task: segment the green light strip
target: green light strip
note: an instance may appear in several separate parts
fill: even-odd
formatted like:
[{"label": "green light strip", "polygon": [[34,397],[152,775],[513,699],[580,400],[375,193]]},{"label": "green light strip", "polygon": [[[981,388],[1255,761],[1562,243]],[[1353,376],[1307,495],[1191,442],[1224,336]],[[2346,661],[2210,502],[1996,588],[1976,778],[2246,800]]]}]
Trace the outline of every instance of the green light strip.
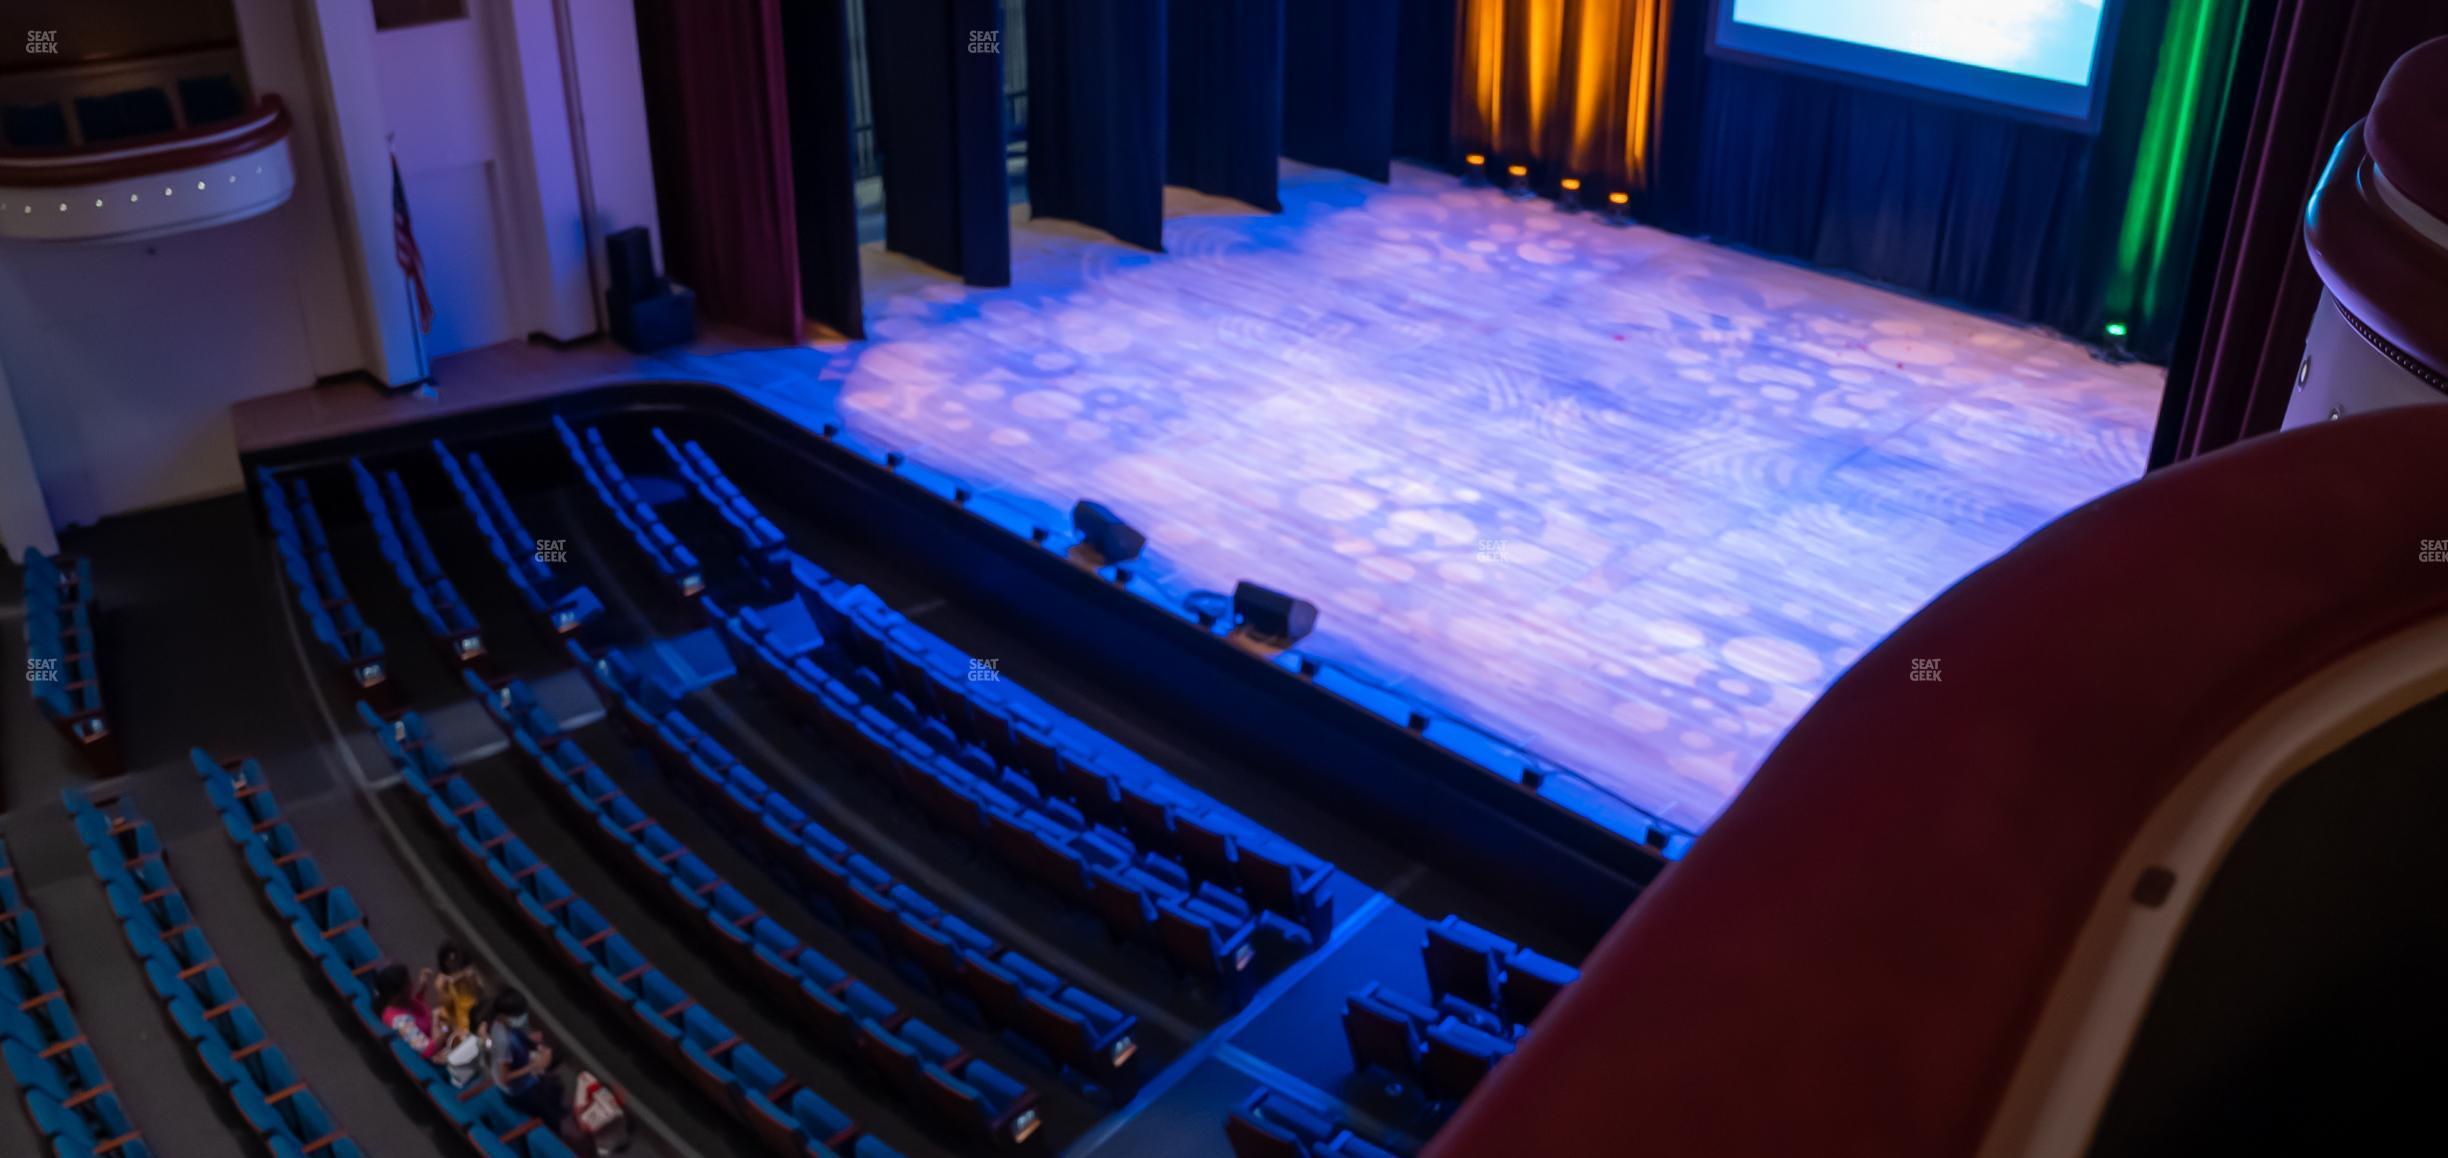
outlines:
[{"label": "green light strip", "polygon": [[2206,110],[2218,100],[2213,88],[2223,88],[2233,63],[2237,25],[2221,0],[2172,0],[2157,62],[2118,245],[2115,272],[2107,302],[2113,315],[2150,317],[2158,308],[2164,267],[2197,153],[2208,146]]}]

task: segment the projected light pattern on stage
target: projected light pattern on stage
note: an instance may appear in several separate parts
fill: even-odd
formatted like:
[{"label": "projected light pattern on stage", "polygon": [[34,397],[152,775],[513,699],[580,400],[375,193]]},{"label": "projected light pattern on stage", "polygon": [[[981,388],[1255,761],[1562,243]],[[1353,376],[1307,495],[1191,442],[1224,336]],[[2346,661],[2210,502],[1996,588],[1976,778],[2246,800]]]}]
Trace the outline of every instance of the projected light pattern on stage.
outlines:
[{"label": "projected light pattern on stage", "polygon": [[2072,343],[1829,276],[1648,229],[1620,230],[1401,166],[1391,187],[1287,165],[1284,215],[1187,215],[1168,222],[1169,254],[1140,253],[1071,226],[1039,222],[1017,230],[1015,289],[971,290],[870,249],[870,341],[843,348],[816,383],[748,388],[801,415],[838,405],[854,433],[934,467],[1060,512],[1081,496],[1101,500],[1148,533],[1150,572],[1169,584],[1226,590],[1243,577],[1316,600],[1323,616],[1306,649],[1539,752],[1680,825],[1705,826],[1789,725],[1854,658],[1940,590],[2063,511],[2139,475],[2161,380],[2154,369],[2098,364]]}]

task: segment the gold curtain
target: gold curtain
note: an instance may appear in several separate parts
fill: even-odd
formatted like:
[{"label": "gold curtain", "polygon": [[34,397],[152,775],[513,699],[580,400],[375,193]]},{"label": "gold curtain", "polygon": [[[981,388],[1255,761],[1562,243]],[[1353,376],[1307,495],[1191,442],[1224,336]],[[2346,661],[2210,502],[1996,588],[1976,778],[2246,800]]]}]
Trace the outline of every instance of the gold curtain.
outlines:
[{"label": "gold curtain", "polygon": [[1529,163],[1547,185],[1563,177],[1579,177],[1595,191],[1645,192],[1651,187],[1666,66],[1666,34],[1674,0],[1461,0],[1455,119],[1458,144],[1465,150],[1486,153],[1493,164]]}]

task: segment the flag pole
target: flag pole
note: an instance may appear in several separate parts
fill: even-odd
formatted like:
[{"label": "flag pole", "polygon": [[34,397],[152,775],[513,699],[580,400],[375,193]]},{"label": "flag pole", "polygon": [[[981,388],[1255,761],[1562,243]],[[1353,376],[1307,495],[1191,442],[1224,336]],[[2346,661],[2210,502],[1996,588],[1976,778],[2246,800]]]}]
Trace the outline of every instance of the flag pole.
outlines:
[{"label": "flag pole", "polygon": [[[407,312],[417,375],[412,381],[393,387],[394,392],[405,390],[430,392],[435,384],[425,338],[424,319],[418,305],[418,290],[406,265],[395,260],[402,278],[405,308]],[[386,150],[389,156],[394,210],[395,252],[404,202],[404,192],[395,147],[396,131],[386,133]]]},{"label": "flag pole", "polygon": [[400,267],[404,292],[404,302],[409,322],[418,377],[398,389],[412,389],[432,386],[434,381],[414,289],[406,269]]}]

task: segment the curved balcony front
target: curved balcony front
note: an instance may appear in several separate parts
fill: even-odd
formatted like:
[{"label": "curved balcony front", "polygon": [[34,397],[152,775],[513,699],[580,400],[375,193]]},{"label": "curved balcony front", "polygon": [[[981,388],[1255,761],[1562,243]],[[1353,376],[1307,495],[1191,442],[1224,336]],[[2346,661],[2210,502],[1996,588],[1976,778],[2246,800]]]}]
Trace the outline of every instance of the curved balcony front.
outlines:
[{"label": "curved balcony front", "polygon": [[190,130],[84,148],[0,153],[0,242],[89,243],[141,240],[212,227],[260,215],[287,201],[296,184],[290,149],[291,119],[278,97],[264,96],[249,115]]}]

